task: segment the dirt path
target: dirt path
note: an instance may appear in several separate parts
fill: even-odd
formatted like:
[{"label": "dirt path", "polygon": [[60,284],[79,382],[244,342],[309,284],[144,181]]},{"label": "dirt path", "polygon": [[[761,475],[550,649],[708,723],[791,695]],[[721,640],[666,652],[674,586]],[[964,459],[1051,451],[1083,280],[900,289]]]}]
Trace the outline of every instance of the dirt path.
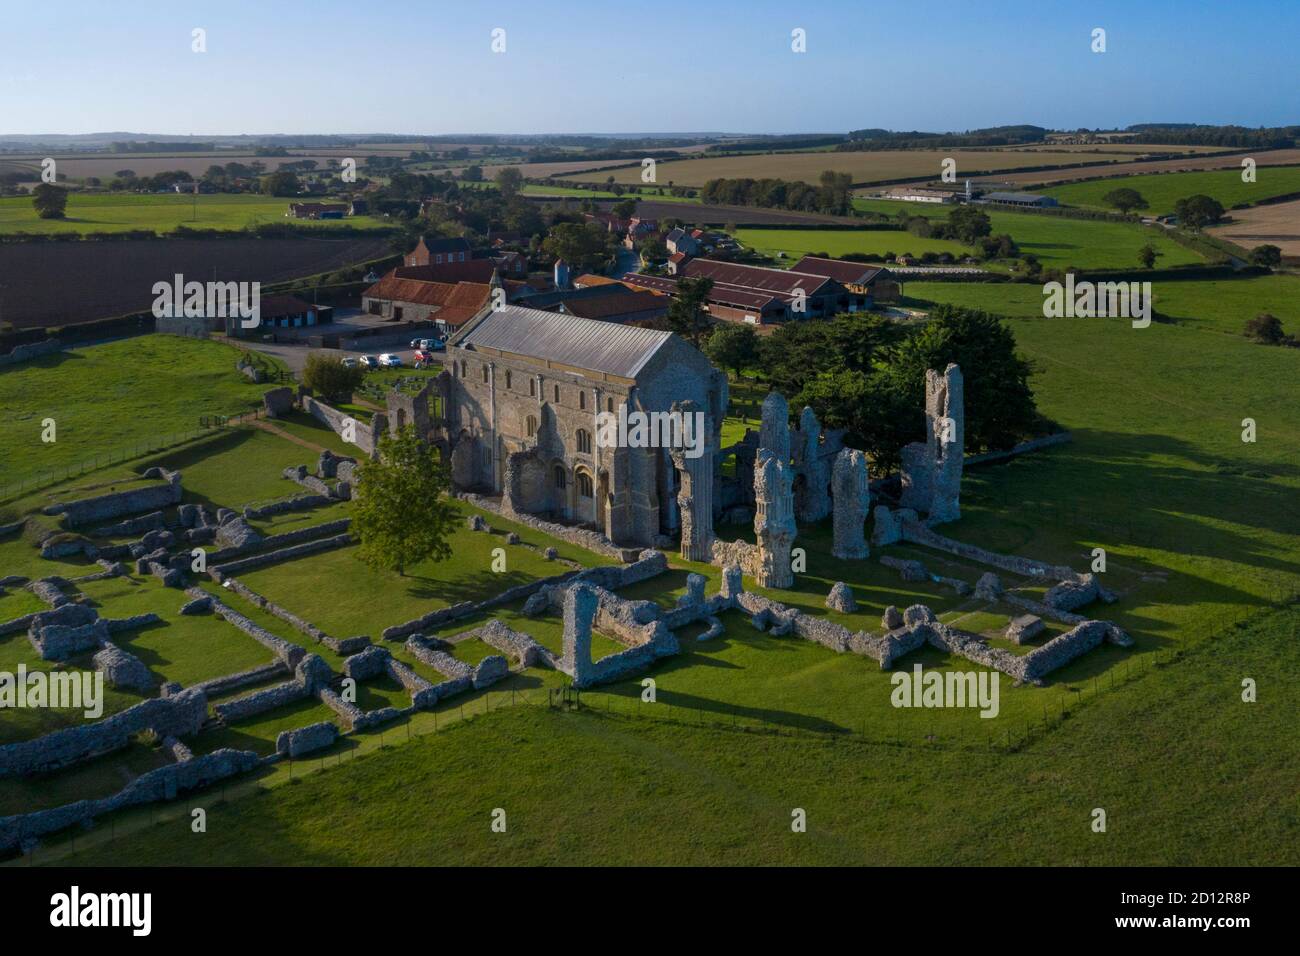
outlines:
[{"label": "dirt path", "polygon": [[326,451],[324,447],[287,432],[270,422],[260,419],[256,419],[246,423],[306,448],[313,450],[318,453]]}]

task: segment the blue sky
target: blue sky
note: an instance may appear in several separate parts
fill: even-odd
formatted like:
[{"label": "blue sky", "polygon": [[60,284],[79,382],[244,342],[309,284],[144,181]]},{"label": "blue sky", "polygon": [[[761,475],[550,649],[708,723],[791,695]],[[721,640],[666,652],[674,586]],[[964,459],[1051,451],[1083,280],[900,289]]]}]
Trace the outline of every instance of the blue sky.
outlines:
[{"label": "blue sky", "polygon": [[[174,134],[297,133],[686,132],[820,132],[864,128],[955,130],[1022,122],[1057,128],[1124,126],[1134,122],[1169,121],[1279,125],[1300,122],[1300,3],[1295,0],[1130,0],[1123,2],[882,3],[871,0],[707,0],[648,3],[495,0],[491,3],[392,0],[376,3],[283,0],[200,2],[65,0],[52,8],[5,15],[0,36],[0,134],[123,131]],[[207,53],[191,53],[191,29],[207,31]],[[806,30],[807,53],[791,53],[791,30]],[[1106,29],[1107,52],[1091,52],[1091,32]],[[491,30],[505,29],[506,52],[491,52]]]}]

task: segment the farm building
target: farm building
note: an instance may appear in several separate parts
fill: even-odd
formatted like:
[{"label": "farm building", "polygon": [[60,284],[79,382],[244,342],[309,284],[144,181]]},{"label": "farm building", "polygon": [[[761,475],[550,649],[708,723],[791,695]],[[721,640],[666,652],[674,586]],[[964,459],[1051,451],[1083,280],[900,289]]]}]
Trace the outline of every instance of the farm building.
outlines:
[{"label": "farm building", "polygon": [[414,250],[405,257],[404,266],[417,266],[440,265],[445,263],[462,262],[472,259],[472,252],[468,241],[462,238],[426,237],[421,238]]},{"label": "farm building", "polygon": [[345,217],[349,208],[348,204],[340,203],[291,202],[286,216],[290,218],[313,220],[320,220],[341,219]]},{"label": "farm building", "polygon": [[840,282],[850,291],[867,297],[867,307],[871,307],[875,302],[897,300],[900,286],[886,267],[836,259],[806,256],[793,266],[791,271],[816,275],[822,275]]},{"label": "farm building", "polygon": [[998,205],[1041,208],[1058,206],[1057,200],[1052,197],[1036,194],[1017,192],[989,192],[982,197],[979,202]]},{"label": "farm building", "polygon": [[906,186],[900,186],[889,189],[883,194],[881,198],[901,201],[927,203],[953,203],[957,201],[957,194],[951,191],[938,189]]},{"label": "farm building", "polygon": [[[492,290],[498,282],[503,289],[508,302],[528,287],[519,282],[502,282],[495,277],[489,282],[463,281],[440,281],[409,277],[410,268],[399,267],[390,271],[362,293],[362,310],[368,314],[406,322],[434,321],[444,333],[451,334],[490,304]],[[409,273],[405,278],[398,272]]]},{"label": "farm building", "polygon": [[261,295],[258,303],[259,325],[245,329],[241,319],[233,315],[224,320],[227,334],[235,336],[264,333],[271,329],[311,326],[331,323],[333,319],[333,307],[311,304],[293,295]]},{"label": "farm building", "polygon": [[582,318],[624,324],[641,325],[653,322],[667,313],[671,298],[667,295],[629,287],[616,281],[571,290],[545,292],[519,298],[519,304],[527,307],[573,315]]},{"label": "farm building", "polygon": [[714,319],[760,325],[774,324],[794,319],[819,318],[869,307],[869,295],[852,292],[836,279],[821,275],[695,258],[678,265],[676,277],[656,277],[630,273],[622,278],[626,284],[652,291],[675,294],[679,278],[710,278],[713,283],[707,299],[707,310]]}]

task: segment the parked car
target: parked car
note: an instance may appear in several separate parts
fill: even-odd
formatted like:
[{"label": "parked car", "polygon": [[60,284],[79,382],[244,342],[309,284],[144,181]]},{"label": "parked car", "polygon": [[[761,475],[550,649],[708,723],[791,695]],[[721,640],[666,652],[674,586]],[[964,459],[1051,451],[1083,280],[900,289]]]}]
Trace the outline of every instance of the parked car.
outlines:
[{"label": "parked car", "polygon": [[426,349],[432,351],[445,351],[446,347],[446,343],[445,339],[437,338],[427,340],[429,343]]},{"label": "parked car", "polygon": [[402,362],[399,356],[391,353],[383,353],[378,356],[378,365],[386,367],[401,367]]},{"label": "parked car", "polygon": [[341,363],[345,368],[353,368],[358,366],[358,359],[351,357],[344,357]]},{"label": "parked car", "polygon": [[420,369],[432,365],[437,364],[437,357],[432,349],[424,349],[415,352],[413,358],[415,368]]},{"label": "parked car", "polygon": [[360,362],[363,367],[367,369],[376,369],[380,367],[380,364],[378,360],[375,356],[368,355],[361,357]]}]

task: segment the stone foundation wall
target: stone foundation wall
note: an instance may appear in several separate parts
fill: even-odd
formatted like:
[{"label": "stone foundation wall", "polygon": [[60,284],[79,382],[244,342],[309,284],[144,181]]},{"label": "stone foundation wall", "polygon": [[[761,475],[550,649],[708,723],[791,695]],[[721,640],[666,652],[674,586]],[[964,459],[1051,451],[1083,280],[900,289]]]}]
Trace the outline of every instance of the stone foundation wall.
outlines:
[{"label": "stone foundation wall", "polygon": [[1075,581],[1082,579],[1080,575],[1067,566],[1054,566],[1031,559],[999,554],[943,536],[926,527],[918,521],[905,519],[901,523],[902,537],[904,541],[922,545],[1027,578]]},{"label": "stone foundation wall", "polygon": [[0,850],[9,850],[31,845],[40,837],[124,808],[147,803],[174,799],[181,793],[203,787],[226,778],[251,771],[260,764],[260,759],[254,751],[240,751],[227,748],[150,771],[137,778],[113,796],[96,800],[85,800],[52,809],[21,815],[0,818]]},{"label": "stone foundation wall", "polygon": [[228,576],[300,557],[305,555],[347,546],[353,542],[349,533],[344,533],[332,537],[310,541],[277,550],[261,553],[214,567],[209,566],[209,576],[220,584]]},{"label": "stone foundation wall", "polygon": [[265,646],[287,667],[295,669],[306,654],[306,650],[300,646],[289,642],[271,633],[211,595],[197,587],[192,587],[184,593],[195,599],[205,598],[210,599],[212,612]]},{"label": "stone foundation wall", "polygon": [[367,455],[375,454],[377,437],[387,430],[387,416],[377,413],[370,423],[363,422],[308,395],[303,395],[301,399],[301,409],[323,423],[341,437],[344,429],[345,420],[351,418],[354,423],[355,445]]},{"label": "stone foundation wall", "polygon": [[370,637],[360,636],[343,639],[334,638],[315,625],[301,618],[249,588],[237,579],[232,577],[225,580],[222,585],[234,591],[253,604],[289,624],[301,633],[345,656],[359,652],[370,644]]},{"label": "stone foundation wall", "polygon": [[118,713],[95,722],[71,727],[31,740],[0,746],[0,777],[53,770],[126,746],[134,735],[149,729],[161,736],[185,736],[197,732],[207,718],[207,698],[203,692],[192,688],[166,698],[149,699]]},{"label": "stone foundation wall", "polygon": [[126,515],[157,510],[180,503],[183,492],[180,472],[163,473],[164,481],[156,485],[53,505],[44,509],[46,514],[61,514],[63,526],[71,528],[104,521]]}]

